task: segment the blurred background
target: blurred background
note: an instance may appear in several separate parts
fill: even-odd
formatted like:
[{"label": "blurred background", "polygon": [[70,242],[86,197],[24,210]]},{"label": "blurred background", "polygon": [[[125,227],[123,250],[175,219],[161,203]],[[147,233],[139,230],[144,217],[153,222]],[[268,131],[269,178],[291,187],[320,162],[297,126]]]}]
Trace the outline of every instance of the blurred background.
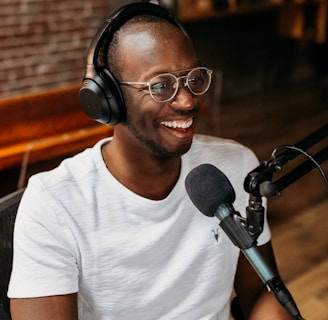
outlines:
[{"label": "blurred background", "polygon": [[[197,0],[163,0],[159,2],[172,9],[188,30],[204,63],[222,71],[224,78],[222,94],[223,99],[240,96],[261,91],[287,87],[313,78],[327,75],[328,68],[326,35],[327,31],[327,2],[323,0],[312,1],[304,0]],[[113,10],[130,1],[106,0],[73,0],[69,1],[63,0],[2,0],[0,6],[1,11],[0,74],[0,98],[22,94],[79,82],[83,74],[87,49],[94,34]]]},{"label": "blurred background", "polygon": [[[214,82],[203,110],[199,127],[199,133],[216,135],[237,140],[253,149],[261,161],[269,159],[274,148],[282,144],[294,144],[326,124],[328,119],[328,81],[327,0],[163,0],[157,1],[174,12],[188,31],[203,64],[214,70]],[[79,105],[77,94],[84,72],[88,47],[96,32],[113,10],[130,1],[106,0],[1,0],[0,8],[0,196],[25,186],[29,176],[37,172],[53,168],[63,159],[91,145],[99,138],[108,135],[107,131],[83,118]],[[314,170],[282,192],[282,196],[269,200],[269,217],[272,227],[277,256],[282,275],[292,289],[307,319],[327,319],[328,291],[327,187],[318,171]],[[327,162],[321,165],[327,175]]]}]

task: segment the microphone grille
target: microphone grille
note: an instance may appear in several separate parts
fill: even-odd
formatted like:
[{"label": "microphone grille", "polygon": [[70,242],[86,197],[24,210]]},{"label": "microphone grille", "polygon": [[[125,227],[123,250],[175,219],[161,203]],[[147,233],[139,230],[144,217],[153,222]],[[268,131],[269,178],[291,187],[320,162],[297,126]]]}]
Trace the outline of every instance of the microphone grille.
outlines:
[{"label": "microphone grille", "polygon": [[187,176],[185,182],[185,186],[188,194],[191,200],[198,209],[206,216],[213,217],[215,212],[220,205],[227,203],[232,204],[235,200],[235,192],[230,182],[223,172],[216,167],[210,164],[201,164],[193,169]]}]

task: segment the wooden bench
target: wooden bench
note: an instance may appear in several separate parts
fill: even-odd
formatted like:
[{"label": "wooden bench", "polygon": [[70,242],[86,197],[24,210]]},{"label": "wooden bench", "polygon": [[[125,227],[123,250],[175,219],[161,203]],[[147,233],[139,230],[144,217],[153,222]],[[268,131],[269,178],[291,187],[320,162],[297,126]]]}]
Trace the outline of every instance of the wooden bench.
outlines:
[{"label": "wooden bench", "polygon": [[80,106],[78,99],[78,95],[79,85],[72,85],[64,88],[53,89],[41,92],[15,97],[0,100],[0,170],[3,170],[15,167],[20,166],[25,170],[28,164],[35,163],[61,156],[74,154],[92,145],[102,138],[110,136],[114,133],[112,127],[99,124],[87,117]]}]

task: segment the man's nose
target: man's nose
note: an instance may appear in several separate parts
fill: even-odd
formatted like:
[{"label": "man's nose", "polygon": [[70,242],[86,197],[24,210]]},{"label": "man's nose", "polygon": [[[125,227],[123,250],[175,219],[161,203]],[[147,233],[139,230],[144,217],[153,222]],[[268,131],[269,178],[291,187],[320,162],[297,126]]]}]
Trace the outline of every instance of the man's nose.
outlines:
[{"label": "man's nose", "polygon": [[196,97],[189,89],[187,85],[186,79],[182,79],[180,78],[178,83],[179,83],[177,92],[171,104],[172,106],[176,108],[193,109],[197,105],[197,101]]}]

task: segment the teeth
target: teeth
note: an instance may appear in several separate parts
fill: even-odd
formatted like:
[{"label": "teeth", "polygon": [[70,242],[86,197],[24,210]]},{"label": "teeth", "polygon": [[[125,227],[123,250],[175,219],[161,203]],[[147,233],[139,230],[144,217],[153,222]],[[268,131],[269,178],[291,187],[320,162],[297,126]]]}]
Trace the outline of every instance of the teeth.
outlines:
[{"label": "teeth", "polygon": [[172,128],[179,128],[184,129],[189,128],[192,124],[192,119],[190,119],[186,121],[168,121],[163,121],[161,124],[167,127]]}]

